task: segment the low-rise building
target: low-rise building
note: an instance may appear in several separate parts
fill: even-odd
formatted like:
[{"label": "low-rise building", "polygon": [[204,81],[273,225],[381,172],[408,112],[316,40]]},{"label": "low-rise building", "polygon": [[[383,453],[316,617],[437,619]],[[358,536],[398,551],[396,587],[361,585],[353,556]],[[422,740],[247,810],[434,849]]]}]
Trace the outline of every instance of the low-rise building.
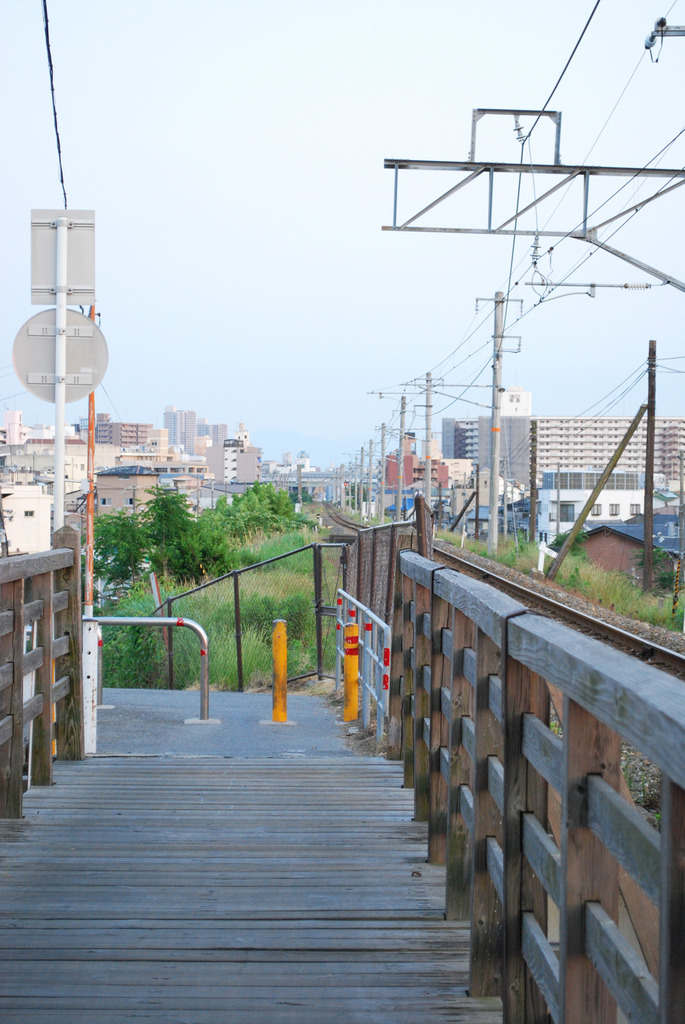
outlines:
[{"label": "low-rise building", "polygon": [[52,499],[46,488],[37,484],[19,485],[2,485],[2,507],[9,554],[44,552],[50,548]]}]

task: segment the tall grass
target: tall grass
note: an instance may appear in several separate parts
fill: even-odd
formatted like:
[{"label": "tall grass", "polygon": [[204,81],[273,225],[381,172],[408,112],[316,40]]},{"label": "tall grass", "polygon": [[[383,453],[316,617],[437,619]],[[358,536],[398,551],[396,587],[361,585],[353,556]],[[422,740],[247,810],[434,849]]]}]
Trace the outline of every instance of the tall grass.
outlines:
[{"label": "tall grass", "polygon": [[[272,672],[271,634],[273,619],[284,618],[288,624],[288,669],[290,677],[316,671],[317,662],[312,551],[308,550],[240,575],[240,623],[243,675],[247,685],[259,685],[270,681]],[[238,684],[234,580],[230,577],[173,602],[172,615],[197,621],[208,634],[210,686],[217,689],[236,689]],[[128,627],[105,627],[103,657],[105,685],[127,687],[166,687],[168,683],[168,659],[162,630]],[[173,629],[172,644],[175,685],[182,689],[199,683],[199,646],[197,638],[189,630]],[[238,550],[239,567],[265,561],[311,543],[312,535],[308,530],[274,537]],[[154,599],[141,584],[117,605],[116,615],[141,616],[154,613]],[[331,668],[334,656],[334,634],[327,628],[324,632],[324,663]],[[162,584],[163,595],[183,594],[184,588]]]},{"label": "tall grass", "polygon": [[[674,620],[671,614],[671,595],[644,594],[639,584],[623,573],[604,569],[589,560],[586,554],[581,550],[567,555],[555,579],[557,584],[621,615],[665,628],[683,630],[683,609],[682,604]],[[538,567],[538,545],[519,541],[518,553],[514,540],[510,539],[498,545],[496,561],[525,573]],[[487,558],[487,545],[467,539],[464,548]],[[442,532],[439,539],[455,542],[455,535]]]}]

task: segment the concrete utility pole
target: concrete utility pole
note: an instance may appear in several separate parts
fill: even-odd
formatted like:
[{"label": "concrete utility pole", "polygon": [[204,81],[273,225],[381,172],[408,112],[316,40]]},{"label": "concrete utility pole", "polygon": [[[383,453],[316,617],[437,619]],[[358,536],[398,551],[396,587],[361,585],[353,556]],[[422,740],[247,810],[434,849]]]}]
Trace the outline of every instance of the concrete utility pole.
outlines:
[{"label": "concrete utility pole", "polygon": [[476,463],[475,474],[475,489],[476,493],[475,504],[475,522],[474,539],[479,541],[479,528],[480,506],[480,467],[479,463]]},{"label": "concrete utility pole", "polygon": [[402,517],[402,509],[403,489],[404,483],[403,479],[404,461],[404,440],[405,428],[406,406],[406,396],[401,396],[399,441],[398,456],[398,466],[396,508],[395,522],[399,522]]},{"label": "concrete utility pole", "polygon": [[368,518],[370,523],[372,520],[373,485],[373,441],[369,440],[368,490]]},{"label": "concrete utility pole", "polygon": [[426,375],[426,421],[425,428],[426,434],[424,496],[429,509],[431,508],[432,490],[432,478],[431,474],[432,468],[431,456],[432,426],[432,375],[429,371]]},{"label": "concrete utility pole", "polygon": [[493,374],[491,428],[490,461],[489,517],[488,540],[488,555],[492,557],[497,554],[498,542],[499,465],[500,461],[501,401],[501,368],[503,333],[504,292],[498,291],[495,296],[495,320],[493,354]]},{"label": "concrete utility pole", "polygon": [[359,480],[360,484],[359,493],[359,510],[362,521],[364,516],[364,486],[365,464],[365,449],[362,445],[360,455],[360,467]]},{"label": "concrete utility pole", "polygon": [[537,540],[536,527],[537,483],[537,420],[532,420],[530,426],[530,478],[529,517],[529,540],[534,544]]},{"label": "concrete utility pole", "polygon": [[381,474],[380,497],[380,503],[379,521],[382,526],[385,521],[384,515],[385,511],[386,468],[386,425],[384,422],[381,427]]},{"label": "concrete utility pole", "polygon": [[354,473],[353,492],[353,511],[354,513],[358,512],[359,506],[358,474],[358,457],[355,453]]},{"label": "concrete utility pole", "polygon": [[642,588],[645,593],[653,588],[653,500],[654,466],[655,423],[656,401],[656,340],[650,340],[648,358],[648,392],[645,471],[644,504],[644,550]]}]

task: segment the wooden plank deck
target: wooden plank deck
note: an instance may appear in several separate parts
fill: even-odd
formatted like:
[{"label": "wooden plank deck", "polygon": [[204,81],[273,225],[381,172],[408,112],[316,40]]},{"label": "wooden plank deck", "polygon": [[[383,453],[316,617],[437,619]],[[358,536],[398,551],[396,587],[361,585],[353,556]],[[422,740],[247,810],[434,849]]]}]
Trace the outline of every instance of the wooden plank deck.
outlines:
[{"label": "wooden plank deck", "polygon": [[111,1024],[144,1021],[153,1024],[408,1024],[440,1023],[501,1024],[500,1000],[471,1000],[465,994],[468,969],[468,930],[443,920],[444,872],[426,864],[426,827],[411,821],[413,794],[402,789],[402,765],[364,758],[196,759],[198,758],[99,758],[56,766],[56,786],[27,793],[24,821],[0,823],[0,883],[2,970],[0,977],[0,1016],[4,1024]]}]

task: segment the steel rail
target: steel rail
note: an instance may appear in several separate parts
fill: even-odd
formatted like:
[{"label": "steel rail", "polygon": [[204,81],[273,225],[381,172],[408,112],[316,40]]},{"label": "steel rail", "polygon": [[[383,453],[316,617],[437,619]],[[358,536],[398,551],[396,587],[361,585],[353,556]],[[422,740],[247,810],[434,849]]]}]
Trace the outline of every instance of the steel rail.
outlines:
[{"label": "steel rail", "polygon": [[458,566],[458,570],[490,583],[498,589],[504,590],[523,602],[536,605],[551,616],[566,620],[593,632],[603,639],[611,640],[630,650],[643,660],[654,659],[685,676],[685,655],[659,644],[574,608],[561,601],[541,594],[522,584],[516,583],[492,570],[481,567],[453,552],[447,550],[435,542],[433,559],[447,565]]}]

